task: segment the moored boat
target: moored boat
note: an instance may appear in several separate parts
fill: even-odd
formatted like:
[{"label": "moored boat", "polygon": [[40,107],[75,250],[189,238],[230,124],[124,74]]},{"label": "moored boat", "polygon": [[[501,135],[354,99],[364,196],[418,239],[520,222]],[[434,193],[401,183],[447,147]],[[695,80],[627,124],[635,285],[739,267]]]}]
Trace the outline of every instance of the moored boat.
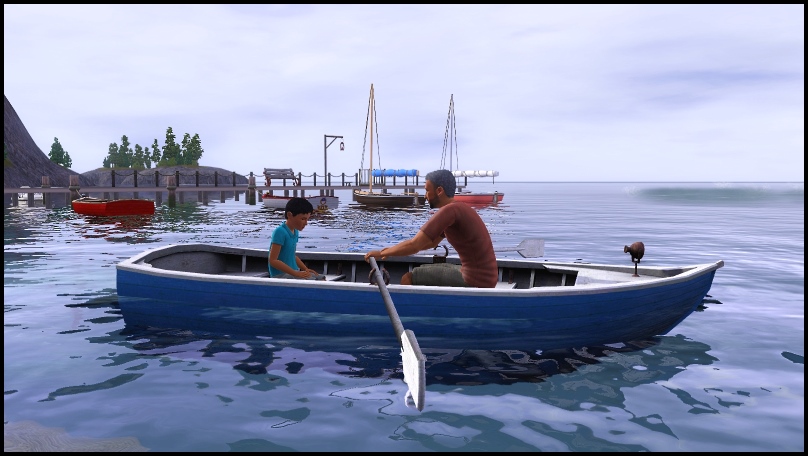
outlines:
[{"label": "moored boat", "polygon": [[454,201],[461,201],[471,205],[477,206],[482,205],[498,204],[503,201],[504,194],[497,192],[483,192],[457,191],[454,196]]},{"label": "moored boat", "polygon": [[[405,328],[414,332],[421,347],[471,349],[519,349],[545,350],[625,342],[666,334],[701,305],[710,288],[716,271],[724,262],[667,267],[553,262],[528,259],[498,259],[499,282],[494,289],[398,285],[402,275],[418,265],[433,262],[433,256],[389,257],[378,264],[390,276],[387,288]],[[202,320],[234,319],[246,333],[287,334],[303,331],[329,337],[393,337],[390,321],[378,289],[369,280],[371,270],[362,253],[317,252],[299,251],[298,255],[307,266],[327,275],[327,281],[268,278],[266,250],[203,244],[180,244],[151,249],[117,263],[117,286],[121,309],[126,322],[172,327],[172,321],[188,324]],[[448,256],[445,261],[458,264],[458,257]]]},{"label": "moored boat", "polygon": [[[320,212],[337,209],[339,202],[339,197],[333,196],[315,196],[303,197],[306,199],[312,204],[315,212]],[[279,196],[264,194],[262,197],[262,203],[264,207],[275,209],[284,209],[289,200],[293,197],[289,196]]]},{"label": "moored boat", "polygon": [[494,170],[457,170],[458,162],[456,159],[458,155],[456,133],[453,95],[452,93],[450,100],[441,165],[442,168],[446,166],[448,158],[448,169],[451,170],[456,179],[464,178],[463,190],[458,190],[453,197],[457,201],[461,201],[473,206],[484,206],[501,203],[504,197],[504,193],[500,192],[476,192],[465,190],[466,185],[469,177],[489,177],[493,178],[499,176],[499,172]]},{"label": "moored boat", "polygon": [[353,190],[353,200],[359,204],[372,207],[396,208],[400,208],[424,206],[426,202],[424,194],[412,193],[406,193],[394,194],[378,192],[370,192],[362,190]]},{"label": "moored boat", "polygon": [[150,215],[155,213],[155,204],[153,200],[137,199],[122,199],[116,200],[87,197],[83,197],[72,201],[71,205],[75,212],[83,215],[100,216]]},{"label": "moored boat", "polygon": [[[419,194],[413,188],[401,194],[391,194],[384,191],[373,191],[374,177],[395,176],[397,171],[403,171],[400,177],[417,176],[416,170],[390,170],[373,169],[374,135],[374,130],[376,123],[375,97],[373,84],[371,84],[366,125],[366,130],[370,131],[369,152],[370,164],[368,176],[368,189],[353,189],[353,200],[363,206],[387,208],[404,208],[414,206],[423,206],[426,202],[424,194]],[[384,175],[384,170],[391,173]],[[364,145],[363,147],[363,162],[364,160]]]}]

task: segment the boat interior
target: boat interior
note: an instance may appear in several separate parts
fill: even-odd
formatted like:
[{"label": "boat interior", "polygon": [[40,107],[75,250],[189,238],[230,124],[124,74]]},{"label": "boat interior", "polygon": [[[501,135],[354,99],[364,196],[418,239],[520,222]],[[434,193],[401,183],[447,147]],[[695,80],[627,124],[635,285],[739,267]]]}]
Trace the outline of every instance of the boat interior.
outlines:
[{"label": "boat interior", "polygon": [[[585,263],[555,264],[535,261],[498,259],[498,289],[528,289],[538,287],[552,287],[631,282],[641,281],[677,275],[691,268],[641,268],[639,276],[634,276],[634,265],[619,266],[589,265]],[[266,252],[258,249],[231,249],[224,246],[211,251],[189,250],[166,254],[147,255],[139,261],[161,269],[230,276],[269,278]],[[362,253],[317,252],[302,252],[297,253],[308,267],[324,274],[329,281],[360,283],[371,283],[371,265],[365,261]],[[405,257],[392,257],[378,262],[386,282],[390,284],[399,284],[403,275],[419,265],[437,262],[460,264],[458,257],[435,255],[417,255]]]}]

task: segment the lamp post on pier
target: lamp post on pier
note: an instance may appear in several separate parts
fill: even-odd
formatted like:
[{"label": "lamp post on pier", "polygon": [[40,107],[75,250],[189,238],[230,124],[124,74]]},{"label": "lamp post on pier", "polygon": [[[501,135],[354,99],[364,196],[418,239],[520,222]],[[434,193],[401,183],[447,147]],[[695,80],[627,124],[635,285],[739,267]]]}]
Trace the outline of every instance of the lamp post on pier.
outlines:
[{"label": "lamp post on pier", "polygon": [[[324,178],[325,186],[329,186],[330,182],[328,177],[327,166],[327,149],[337,138],[342,139],[344,136],[328,135],[324,135]],[[334,190],[330,190],[326,189],[325,194],[329,196],[334,196]],[[340,150],[344,150],[344,143],[342,140],[340,143]],[[330,137],[331,141],[327,141]]]}]

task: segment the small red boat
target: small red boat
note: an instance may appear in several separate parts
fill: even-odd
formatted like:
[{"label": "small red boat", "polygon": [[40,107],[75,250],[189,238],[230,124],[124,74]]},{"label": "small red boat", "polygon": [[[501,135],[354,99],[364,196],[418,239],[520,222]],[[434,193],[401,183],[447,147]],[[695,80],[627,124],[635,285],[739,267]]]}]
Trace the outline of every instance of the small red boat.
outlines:
[{"label": "small red boat", "polygon": [[72,207],[75,212],[84,215],[103,216],[142,215],[150,215],[155,213],[155,205],[153,201],[141,199],[123,199],[117,200],[83,197],[72,201]]},{"label": "small red boat", "polygon": [[493,192],[456,192],[454,196],[454,200],[464,202],[471,205],[481,205],[496,204],[502,202],[505,193]]}]

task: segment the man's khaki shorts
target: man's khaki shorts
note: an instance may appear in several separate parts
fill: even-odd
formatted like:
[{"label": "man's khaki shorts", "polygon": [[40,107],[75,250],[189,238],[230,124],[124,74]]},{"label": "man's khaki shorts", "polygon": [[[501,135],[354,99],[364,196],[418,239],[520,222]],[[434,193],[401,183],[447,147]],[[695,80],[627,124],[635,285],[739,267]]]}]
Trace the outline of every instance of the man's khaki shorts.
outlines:
[{"label": "man's khaki shorts", "polygon": [[461,271],[460,265],[445,263],[437,263],[435,264],[428,264],[419,266],[413,269],[412,273],[413,285],[449,286],[450,287],[471,287],[464,280]]}]

